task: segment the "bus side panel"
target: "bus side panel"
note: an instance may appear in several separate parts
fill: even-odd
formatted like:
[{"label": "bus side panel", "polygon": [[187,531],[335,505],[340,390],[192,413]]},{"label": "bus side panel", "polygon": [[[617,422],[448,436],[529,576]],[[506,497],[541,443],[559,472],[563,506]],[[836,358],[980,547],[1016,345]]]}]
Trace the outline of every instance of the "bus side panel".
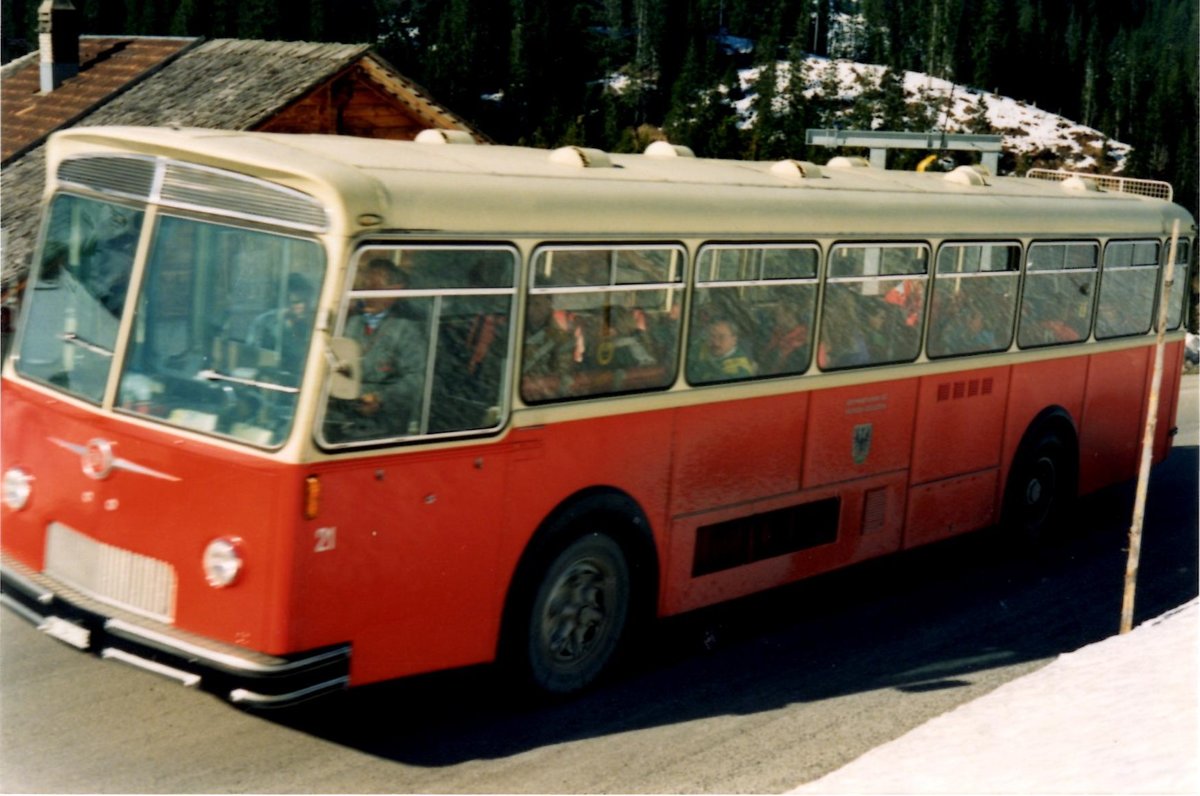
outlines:
[{"label": "bus side panel", "polygon": [[516,567],[534,533],[554,510],[575,495],[591,488],[611,488],[627,494],[645,513],[658,551],[660,576],[667,556],[669,481],[674,409],[556,423],[514,430],[510,438],[516,447],[510,488],[506,493],[508,521],[505,525],[496,567],[502,592],[506,592]]},{"label": "bus side panel", "polygon": [[346,640],[352,641],[351,679],[356,684],[485,661],[494,653],[501,593],[494,569],[504,519],[498,510],[504,504],[511,447],[502,445],[343,462],[321,469],[321,513],[302,530],[295,557],[296,577],[292,631],[300,648]]},{"label": "bus side panel", "polygon": [[991,468],[987,470],[940,480],[913,488],[910,492],[903,547],[910,548],[981,528],[994,523],[999,516],[995,499],[999,468]]},{"label": "bus side panel", "polygon": [[915,430],[911,481],[914,485],[909,498],[903,545],[908,548],[986,526],[994,522],[998,513],[995,500],[1001,442],[1003,438],[1010,372],[1007,367],[930,376],[921,380],[919,405]]},{"label": "bus side panel", "polygon": [[1087,356],[1071,357],[1014,365],[1011,376],[1001,469],[1004,475],[997,484],[996,505],[1001,505],[1006,479],[1021,440],[1038,414],[1048,407],[1059,406],[1066,410],[1076,427],[1082,414],[1088,367]]},{"label": "bus side panel", "polygon": [[676,516],[752,501],[774,495],[793,493],[798,489],[809,393],[796,394],[681,408],[676,413],[670,514]]},{"label": "bus side panel", "polygon": [[882,382],[832,389],[815,393],[810,400],[810,411],[803,470],[802,485],[805,489],[894,471],[907,470],[910,464],[918,383],[913,380]]},{"label": "bus side panel", "polygon": [[986,370],[966,371],[922,378],[914,439],[914,449],[910,481],[914,484],[921,484],[996,467],[999,463],[1000,450],[1004,429],[1005,403],[1007,399],[1009,368],[991,368]]},{"label": "bus side panel", "polygon": [[[905,499],[906,480],[902,472],[859,480],[853,483],[810,490],[677,518],[673,521],[670,556],[662,603],[664,615],[670,615],[714,604],[790,583],[898,549]],[[697,539],[702,528],[716,526],[750,516],[764,516],[798,506],[820,505],[824,501],[837,501],[836,536],[829,542],[704,574],[695,574]],[[735,543],[748,549],[769,539],[770,530],[754,522],[748,527],[767,532],[754,538],[738,538]]]},{"label": "bus side panel", "polygon": [[1079,490],[1083,494],[1131,477],[1136,473],[1146,401],[1146,377],[1152,363],[1153,347],[1142,347],[1094,355],[1090,359],[1086,398],[1080,425],[1080,459]]},{"label": "bus side panel", "polygon": [[[1164,352],[1163,369],[1160,390],[1159,412],[1157,422],[1155,438],[1154,461],[1159,462],[1166,458],[1169,452],[1173,437],[1171,431],[1176,426],[1176,422],[1181,384],[1184,348],[1184,342],[1180,340],[1166,344]],[[1149,380],[1152,375],[1153,367],[1148,368],[1147,396],[1149,393]]]}]

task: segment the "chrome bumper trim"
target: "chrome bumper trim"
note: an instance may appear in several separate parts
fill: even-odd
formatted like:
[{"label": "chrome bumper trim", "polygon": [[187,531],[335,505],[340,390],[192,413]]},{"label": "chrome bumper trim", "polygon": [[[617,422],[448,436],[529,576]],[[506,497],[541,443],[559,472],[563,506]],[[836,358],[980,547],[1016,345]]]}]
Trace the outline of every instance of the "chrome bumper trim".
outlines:
[{"label": "chrome bumper trim", "polygon": [[43,619],[42,615],[13,599],[6,593],[0,593],[0,604],[17,614],[28,622],[36,626],[40,625]]},{"label": "chrome bumper trim", "polygon": [[[5,555],[0,566],[0,603],[48,635],[88,653],[130,665],[251,708],[280,707],[349,687],[351,644],[344,643],[284,656],[267,655],[248,649],[242,655],[239,648],[190,634],[166,625],[160,629],[140,624],[138,617],[106,615],[112,608],[101,606],[65,587],[60,593],[46,576],[33,573],[24,565]],[[51,589],[39,582],[44,579]]]},{"label": "chrome bumper trim", "polygon": [[341,677],[324,683],[318,684],[283,695],[264,695],[244,689],[235,689],[229,693],[229,700],[236,704],[243,704],[261,707],[272,707],[280,705],[291,704],[325,694],[325,693],[348,688],[349,684],[349,677]]},{"label": "chrome bumper trim", "polygon": [[114,648],[105,648],[100,652],[100,657],[107,660],[114,660],[154,673],[175,681],[186,687],[194,687],[200,684],[202,680],[201,676],[139,657]]},{"label": "chrome bumper trim", "polygon": [[54,598],[53,592],[31,581],[19,573],[8,568],[4,568],[4,573],[5,577],[11,580],[16,587],[27,594],[37,602],[43,605],[48,605],[53,602]]},{"label": "chrome bumper trim", "polygon": [[140,627],[119,619],[110,619],[105,622],[105,630],[113,635],[138,641],[166,652],[181,653],[232,670],[263,675],[280,675],[348,656],[350,649],[348,645],[339,647],[305,658],[288,661],[281,660],[278,664],[264,664],[250,659],[213,651],[147,628]]}]

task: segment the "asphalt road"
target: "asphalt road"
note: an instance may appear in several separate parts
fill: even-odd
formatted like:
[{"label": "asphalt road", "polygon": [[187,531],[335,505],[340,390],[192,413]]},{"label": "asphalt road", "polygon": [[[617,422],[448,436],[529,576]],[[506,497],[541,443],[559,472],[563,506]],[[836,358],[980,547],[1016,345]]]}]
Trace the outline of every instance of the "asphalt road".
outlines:
[{"label": "asphalt road", "polygon": [[[42,635],[7,611],[0,611],[0,788],[5,792],[779,792],[816,778],[929,719],[1046,663],[1055,656],[1114,634],[1118,627],[1133,489],[1131,483],[1081,500],[1060,537],[1033,551],[1014,551],[986,531],[661,624],[638,660],[600,689],[568,702],[538,705],[513,697],[487,668],[458,671],[361,689],[287,713],[250,714],[142,672],[81,654]],[[1185,602],[1197,594],[1198,533],[1197,376],[1185,378],[1176,450],[1152,475],[1137,597],[1137,622]]]}]

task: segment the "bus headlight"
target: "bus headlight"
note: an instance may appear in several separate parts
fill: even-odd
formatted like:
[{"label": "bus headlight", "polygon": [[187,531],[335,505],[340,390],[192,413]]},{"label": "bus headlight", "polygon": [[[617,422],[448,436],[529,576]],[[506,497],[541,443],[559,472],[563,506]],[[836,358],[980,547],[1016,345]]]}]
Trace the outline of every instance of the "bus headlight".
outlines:
[{"label": "bus headlight", "polygon": [[3,478],[3,502],[13,510],[20,510],[26,506],[31,495],[33,477],[20,468],[13,467],[5,471]]},{"label": "bus headlight", "polygon": [[204,572],[209,585],[215,588],[224,588],[236,582],[244,564],[240,551],[241,539],[226,536],[212,540],[205,548],[202,559]]}]

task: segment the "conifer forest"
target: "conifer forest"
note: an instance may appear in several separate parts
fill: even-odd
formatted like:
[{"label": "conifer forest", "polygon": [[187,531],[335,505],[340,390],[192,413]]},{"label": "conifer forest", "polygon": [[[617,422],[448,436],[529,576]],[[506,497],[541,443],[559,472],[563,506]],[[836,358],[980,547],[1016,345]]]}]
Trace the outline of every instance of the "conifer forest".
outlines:
[{"label": "conifer forest", "polygon": [[[688,145],[700,156],[766,158],[785,156],[823,161],[829,153],[808,152],[803,135],[807,128],[830,127],[926,131],[935,128],[938,116],[897,98],[895,76],[909,70],[1031,103],[1132,146],[1122,173],[1173,182],[1177,201],[1197,211],[1198,71],[1197,0],[636,0],[72,0],[83,16],[82,32],[371,43],[381,55],[496,142],[551,146],[574,143],[616,151],[638,151],[653,136]],[[775,71],[815,55],[887,66],[880,81],[851,97],[806,86],[801,67],[787,70],[795,79],[777,80]],[[2,0],[4,61],[36,49],[36,0]],[[757,86],[739,86],[738,71],[759,67]],[[752,122],[735,105],[754,92]],[[973,132],[989,132],[985,118]]]}]

